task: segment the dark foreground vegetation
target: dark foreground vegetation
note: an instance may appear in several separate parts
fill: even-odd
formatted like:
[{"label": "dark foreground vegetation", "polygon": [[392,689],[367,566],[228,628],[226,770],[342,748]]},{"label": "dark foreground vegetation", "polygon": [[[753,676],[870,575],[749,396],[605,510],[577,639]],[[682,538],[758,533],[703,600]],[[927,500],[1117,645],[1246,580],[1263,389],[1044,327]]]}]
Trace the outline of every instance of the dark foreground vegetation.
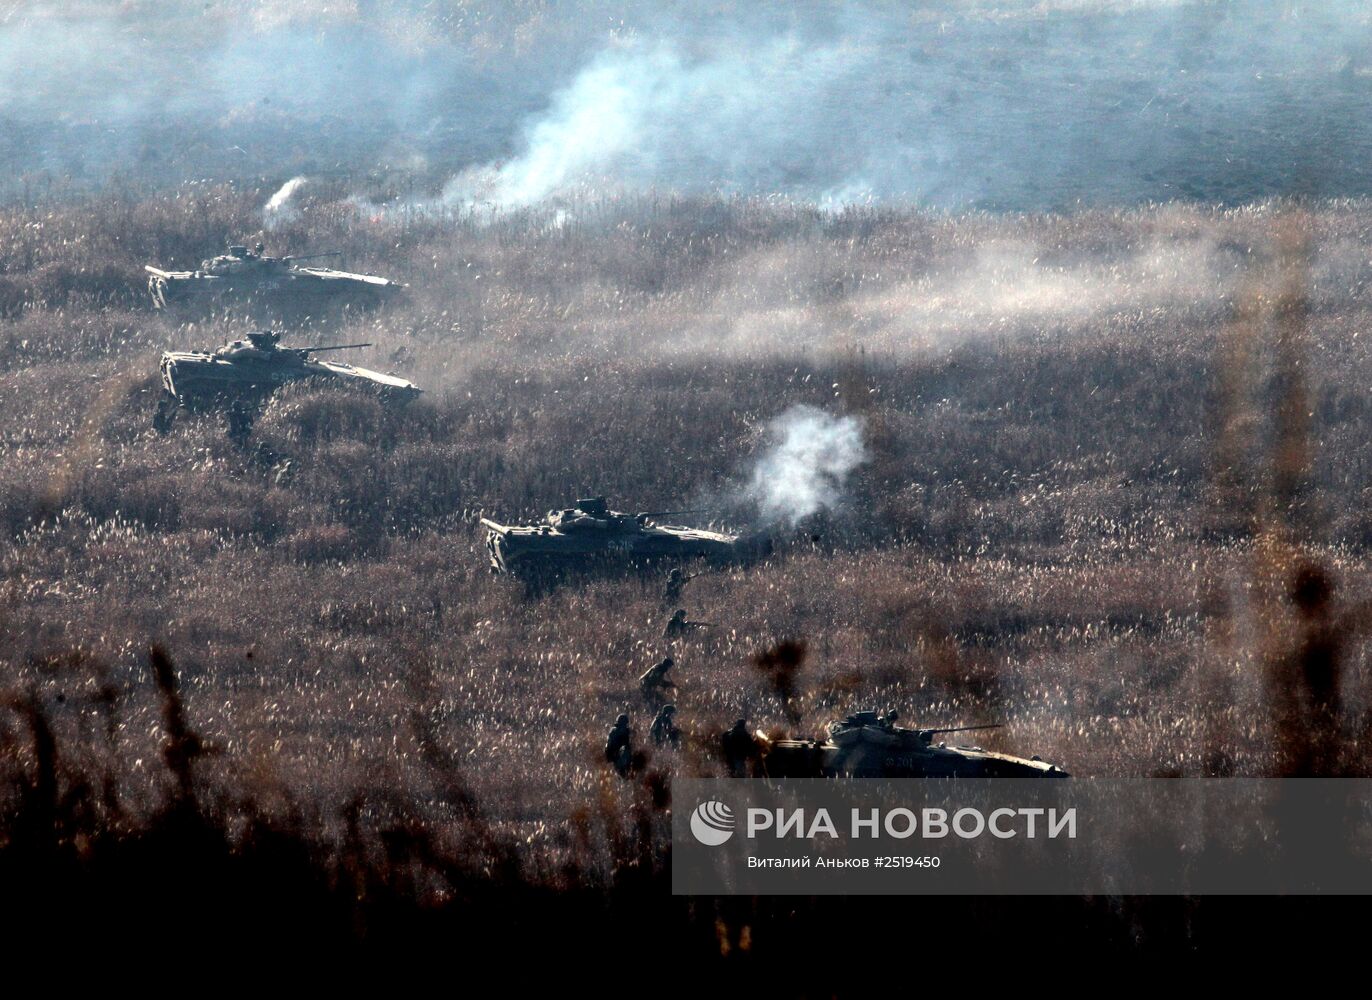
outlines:
[{"label": "dark foreground vegetation", "polygon": [[[84,747],[59,741],[50,711],[34,701],[16,700],[7,707],[26,727],[32,769],[12,775],[0,861],[5,952],[16,969],[27,948],[47,949],[57,940],[80,945],[82,959],[153,952],[164,970],[238,950],[254,969],[264,962],[305,962],[353,941],[345,959],[317,972],[332,976],[394,954],[461,961],[466,971],[504,967],[527,981],[549,974],[576,982],[570,963],[603,962],[617,975],[671,975],[676,983],[742,975],[802,995],[826,995],[911,974],[895,957],[909,950],[912,934],[937,963],[921,972],[923,981],[959,978],[977,960],[1068,964],[1075,971],[1143,955],[1180,957],[1292,948],[1308,939],[1335,951],[1355,946],[1361,927],[1318,900],[989,898],[917,899],[673,898],[663,826],[668,797],[661,772],[648,772],[627,815],[606,803],[574,820],[583,832],[602,823],[613,864],[610,876],[574,860],[549,873],[530,866],[522,844],[493,834],[455,762],[429,743],[420,749],[443,805],[444,820],[436,823],[404,788],[359,786],[339,814],[326,814],[257,780],[237,780],[215,787],[199,778],[199,765],[217,750],[190,728],[174,665],[161,648],[149,650],[150,672],[163,703],[161,759],[145,762],[163,796],[150,812],[135,816],[114,790],[118,777],[75,755]],[[112,691],[91,696],[108,726],[117,725]]]},{"label": "dark foreground vegetation", "polygon": [[[848,710],[891,707],[933,726],[1005,721],[989,746],[1040,755],[1082,775],[1370,774],[1367,622],[1369,518],[1368,207],[1360,203],[1215,212],[1183,206],[1063,217],[959,217],[672,199],[574,206],[568,216],[444,217],[316,186],[271,249],[343,249],[349,265],[408,281],[408,301],[383,313],[319,320],[300,341],[375,341],[362,365],[409,374],[429,392],[403,411],[351,392],[297,385],[272,398],[241,445],[214,414],[185,415],[165,437],[151,429],[159,349],[214,344],[243,331],[230,316],[157,316],[141,300],[143,261],[183,265],[257,229],[264,192],[190,187],[166,196],[11,209],[0,220],[0,755],[5,781],[0,860],[7,916],[32,935],[50,919],[102,939],[314,940],[499,949],[535,936],[544,947],[763,961],[873,944],[881,962],[934,911],[904,902],[673,899],[667,891],[671,778],[722,773],[715,736],[742,713],[763,729],[811,734]],[[667,644],[659,576],[593,577],[538,593],[487,573],[478,517],[526,517],[596,491],[631,509],[709,508],[734,527],[755,527],[748,483],[776,415],[799,403],[862,419],[867,455],[831,511],[773,528],[781,544],[768,561],[692,580],[683,603],[716,628]],[[1144,947],[1188,952],[1270,937],[1332,911],[1293,901],[1274,912],[1196,900],[941,902],[932,947],[967,944],[966,927],[1027,955],[1070,941],[1107,953]],[[682,751],[652,753],[623,781],[599,757],[605,730],[621,710],[647,735],[636,676],[668,651],[676,657]],[[754,662],[784,639],[804,640],[805,658],[784,687]]]}]

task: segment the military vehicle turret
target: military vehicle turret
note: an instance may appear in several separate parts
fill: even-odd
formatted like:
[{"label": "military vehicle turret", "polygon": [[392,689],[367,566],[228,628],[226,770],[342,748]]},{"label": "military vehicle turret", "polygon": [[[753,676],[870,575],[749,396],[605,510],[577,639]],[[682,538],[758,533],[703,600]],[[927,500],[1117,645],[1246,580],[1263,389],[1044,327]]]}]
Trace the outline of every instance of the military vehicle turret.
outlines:
[{"label": "military vehicle turret", "polygon": [[1028,759],[968,745],[951,745],[937,737],[963,732],[1000,727],[995,725],[921,729],[896,727],[894,714],[882,716],[874,712],[859,712],[830,725],[826,739],[768,741],[764,747],[766,772],[770,777],[869,777],[894,778],[957,777],[1056,778],[1069,776],[1062,768],[1033,757]]},{"label": "military vehicle turret", "polygon": [[487,531],[487,550],[494,573],[532,573],[599,564],[643,565],[664,560],[702,558],[719,562],[746,561],[771,552],[771,541],[764,536],[743,536],[661,523],[656,519],[693,512],[681,511],[626,513],[609,509],[604,497],[577,500],[573,507],[550,511],[541,523],[518,526],[506,525],[487,518],[481,520]]},{"label": "military vehicle turret", "polygon": [[332,304],[359,307],[377,306],[405,286],[382,277],[319,266],[306,266],[303,261],[339,255],[335,252],[280,257],[266,256],[261,242],[251,249],[244,245],[229,245],[228,253],[204,260],[196,270],[168,270],[145,264],[150,295],[156,308],[167,308],[179,303],[288,305],[309,310]]},{"label": "military vehicle turret", "polygon": [[421,392],[412,382],[392,374],[385,374],[340,362],[316,359],[314,355],[321,352],[366,347],[370,344],[353,344],[322,347],[292,348],[279,346],[280,334],[259,330],[210,352],[170,351],[162,354],[160,368],[165,397],[159,408],[159,424],[167,422],[173,406],[226,405],[238,400],[258,401],[285,384],[306,379],[321,379],[371,388],[387,401],[406,402]]}]

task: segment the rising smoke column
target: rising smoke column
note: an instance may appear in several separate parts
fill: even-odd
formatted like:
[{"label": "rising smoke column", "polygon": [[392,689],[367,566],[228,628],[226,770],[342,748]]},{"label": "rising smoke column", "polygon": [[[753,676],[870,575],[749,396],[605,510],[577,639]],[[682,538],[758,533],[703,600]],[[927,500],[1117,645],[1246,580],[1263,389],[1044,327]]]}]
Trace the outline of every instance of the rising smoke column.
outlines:
[{"label": "rising smoke column", "polygon": [[825,126],[815,121],[816,104],[839,102],[856,88],[871,65],[846,46],[818,44],[787,34],[767,39],[724,40],[708,58],[689,59],[671,40],[625,42],[602,51],[553,97],[547,111],[526,124],[522,154],[507,162],[474,167],[458,175],[446,186],[443,199],[448,206],[526,208],[585,187],[645,189],[659,185],[678,190],[781,190],[794,183],[793,173],[810,171],[816,145],[827,148],[828,170],[837,170],[844,189],[866,190],[848,177],[863,161],[843,165],[844,156],[814,134]]},{"label": "rising smoke column", "polygon": [[294,220],[299,215],[299,211],[292,203],[293,196],[308,180],[303,176],[296,176],[285,182],[269,199],[263,209],[263,225],[268,230],[272,230],[283,224]]},{"label": "rising smoke column", "polygon": [[652,190],[709,194],[778,194],[833,210],[868,202],[909,201],[938,207],[1053,208],[1154,198],[1246,199],[1299,186],[1302,194],[1372,186],[1372,133],[1362,113],[1372,73],[1372,17],[1363,6],[1332,0],[1296,17],[1272,16],[1283,4],[1223,4],[1177,0],[939,0],[920,5],[797,5],[790,19],[700,16],[674,26],[668,18],[602,45],[520,125],[513,155],[461,171],[445,188],[443,208],[517,210],[579,195]]},{"label": "rising smoke column", "polygon": [[772,444],[753,469],[747,493],[757,506],[763,522],[792,525],[821,510],[831,510],[841,502],[849,475],[868,459],[860,419],[852,416],[834,416],[810,405],[795,405],[772,420],[767,429]]}]

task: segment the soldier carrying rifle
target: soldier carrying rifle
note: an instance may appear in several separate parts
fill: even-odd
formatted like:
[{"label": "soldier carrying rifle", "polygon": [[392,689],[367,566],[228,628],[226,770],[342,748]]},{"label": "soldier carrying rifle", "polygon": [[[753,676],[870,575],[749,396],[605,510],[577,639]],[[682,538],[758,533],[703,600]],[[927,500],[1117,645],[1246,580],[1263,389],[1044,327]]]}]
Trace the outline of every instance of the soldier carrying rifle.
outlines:
[{"label": "soldier carrying rifle", "polygon": [[676,638],[687,634],[693,629],[700,629],[714,627],[714,623],[695,621],[689,620],[685,609],[678,608],[668,622],[664,630],[664,637],[669,638]]}]

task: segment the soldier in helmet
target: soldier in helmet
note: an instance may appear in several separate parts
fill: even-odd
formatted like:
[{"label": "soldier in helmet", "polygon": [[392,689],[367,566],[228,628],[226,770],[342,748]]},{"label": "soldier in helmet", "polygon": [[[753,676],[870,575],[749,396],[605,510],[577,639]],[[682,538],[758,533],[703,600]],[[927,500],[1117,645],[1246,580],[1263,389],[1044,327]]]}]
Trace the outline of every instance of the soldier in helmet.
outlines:
[{"label": "soldier in helmet", "polygon": [[276,348],[280,340],[280,334],[267,330],[248,332],[247,338],[252,346],[262,352],[270,352]]},{"label": "soldier in helmet", "polygon": [[632,732],[629,715],[620,713],[615,724],[609,731],[604,751],[606,760],[612,764],[621,776],[626,775],[630,769],[633,755],[632,744]]},{"label": "soldier in helmet", "polygon": [[674,665],[674,659],[669,656],[644,672],[639,678],[640,688],[645,698],[652,702],[662,697],[666,689],[675,689],[677,685],[667,676]]},{"label": "soldier in helmet", "polygon": [[731,729],[725,732],[721,738],[721,747],[732,776],[737,777],[747,777],[753,769],[755,762],[761,762],[761,749],[753,735],[748,731],[746,718],[739,718]]},{"label": "soldier in helmet", "polygon": [[259,440],[253,451],[253,459],[258,466],[265,471],[272,471],[284,457],[266,441]]},{"label": "soldier in helmet", "polygon": [[172,427],[177,413],[178,402],[175,397],[165,394],[160,398],[154,415],[153,426],[158,434],[168,434]]},{"label": "soldier in helmet", "polygon": [[681,569],[673,567],[668,574],[663,596],[663,605],[669,607],[678,605],[685,584],[695,577],[694,575],[688,576],[684,574]]},{"label": "soldier in helmet", "polygon": [[893,731],[899,718],[899,712],[893,709],[880,718],[879,722],[882,728],[887,731]]},{"label": "soldier in helmet", "polygon": [[655,744],[660,747],[667,747],[671,749],[679,749],[681,741],[681,732],[675,723],[674,718],[676,710],[674,704],[667,704],[660,709],[652,724],[651,734]]},{"label": "soldier in helmet", "polygon": [[253,420],[253,414],[251,408],[241,399],[235,399],[229,408],[226,417],[228,435],[231,441],[240,448],[245,447],[252,430]]},{"label": "soldier in helmet", "polygon": [[668,622],[664,630],[664,637],[669,638],[676,638],[688,634],[691,630],[712,627],[714,623],[692,621],[688,619],[685,609],[678,608]]}]

